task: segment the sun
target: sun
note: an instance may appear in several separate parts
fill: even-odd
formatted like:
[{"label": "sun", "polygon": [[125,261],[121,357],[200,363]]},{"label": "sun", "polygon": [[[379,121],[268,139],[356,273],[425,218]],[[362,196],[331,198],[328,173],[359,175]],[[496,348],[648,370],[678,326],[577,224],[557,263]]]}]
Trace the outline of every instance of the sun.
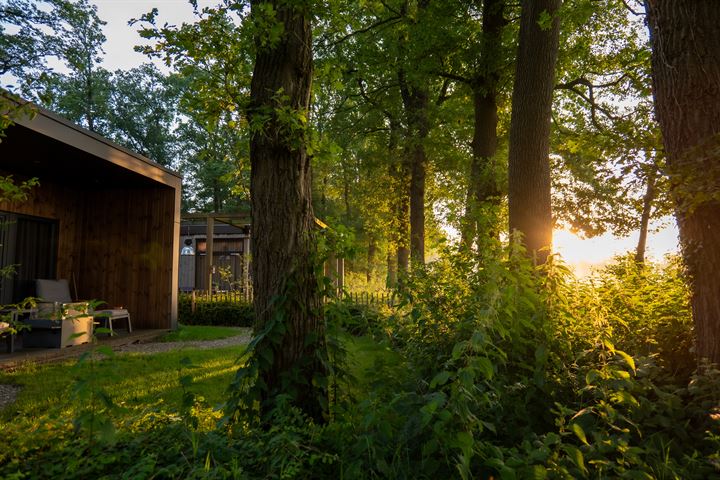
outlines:
[{"label": "sun", "polygon": [[[579,276],[585,276],[591,272],[593,268],[597,268],[607,263],[615,256],[635,251],[637,243],[638,233],[625,237],[616,237],[609,233],[591,238],[583,238],[567,229],[556,229],[553,233],[553,251],[560,254],[563,259],[575,272]],[[678,232],[673,221],[654,231],[652,229],[647,242],[647,256],[659,260],[666,254],[678,252]]]}]

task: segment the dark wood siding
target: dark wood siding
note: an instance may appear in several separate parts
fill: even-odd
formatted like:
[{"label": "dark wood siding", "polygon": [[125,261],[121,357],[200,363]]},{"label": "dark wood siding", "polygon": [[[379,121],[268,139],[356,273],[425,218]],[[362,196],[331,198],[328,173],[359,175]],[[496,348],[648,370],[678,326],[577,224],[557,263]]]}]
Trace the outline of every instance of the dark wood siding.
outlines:
[{"label": "dark wood siding", "polygon": [[112,306],[124,306],[130,310],[136,328],[170,328],[172,292],[172,276],[174,192],[171,188],[156,188],[130,189],[111,188],[88,193],[89,200],[86,206],[86,226],[84,230],[82,271],[85,275],[79,282],[81,292],[104,300]]},{"label": "dark wood siding", "polygon": [[57,278],[64,278],[77,285],[79,299],[102,299],[112,306],[124,306],[130,310],[134,328],[171,328],[174,238],[175,189],[159,185],[154,187],[133,187],[83,188],[81,183],[69,185],[57,183],[47,178],[40,177],[40,184],[27,201],[20,203],[0,203],[0,210],[50,219],[58,221]]}]

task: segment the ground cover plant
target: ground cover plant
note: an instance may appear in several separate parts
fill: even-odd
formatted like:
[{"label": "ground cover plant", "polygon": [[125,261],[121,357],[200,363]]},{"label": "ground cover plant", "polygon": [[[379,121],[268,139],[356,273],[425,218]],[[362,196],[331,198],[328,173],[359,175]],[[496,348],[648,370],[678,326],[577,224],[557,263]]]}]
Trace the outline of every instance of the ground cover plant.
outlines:
[{"label": "ground cover plant", "polygon": [[[78,376],[64,365],[15,373],[3,380],[28,384],[17,404],[2,412],[3,429],[11,447],[1,461],[1,475],[19,478],[74,478],[85,475],[107,478],[709,478],[720,475],[718,408],[720,397],[720,373],[709,366],[695,371],[691,352],[678,348],[693,335],[688,313],[688,291],[681,271],[673,259],[662,265],[637,265],[631,258],[620,258],[590,279],[574,280],[560,263],[549,262],[540,276],[523,258],[478,261],[463,254],[448,254],[447,258],[409,277],[397,308],[382,306],[370,316],[367,308],[340,302],[329,306],[327,321],[350,327],[327,330],[335,366],[329,382],[329,416],[324,424],[311,421],[286,397],[258,423],[252,415],[231,423],[221,406],[240,350],[191,351],[145,357],[121,356],[95,364],[93,374],[121,408],[115,411],[98,397],[97,413],[111,419],[115,432],[105,438],[99,423],[90,437],[82,403],[63,401]],[[49,458],[65,458],[57,469],[42,470]],[[116,369],[127,374],[123,382],[113,383]]]}]

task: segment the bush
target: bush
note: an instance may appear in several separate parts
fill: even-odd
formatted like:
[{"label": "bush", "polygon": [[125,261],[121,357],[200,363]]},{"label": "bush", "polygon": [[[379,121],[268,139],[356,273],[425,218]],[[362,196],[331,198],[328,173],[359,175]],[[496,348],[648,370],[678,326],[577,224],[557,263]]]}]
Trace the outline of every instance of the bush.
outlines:
[{"label": "bush", "polygon": [[188,295],[180,295],[178,302],[178,318],[179,322],[185,325],[201,325],[247,327],[252,327],[254,322],[254,314],[253,307],[251,303],[233,301],[220,298],[209,298],[197,297],[195,301],[195,312],[192,311],[192,298]]}]

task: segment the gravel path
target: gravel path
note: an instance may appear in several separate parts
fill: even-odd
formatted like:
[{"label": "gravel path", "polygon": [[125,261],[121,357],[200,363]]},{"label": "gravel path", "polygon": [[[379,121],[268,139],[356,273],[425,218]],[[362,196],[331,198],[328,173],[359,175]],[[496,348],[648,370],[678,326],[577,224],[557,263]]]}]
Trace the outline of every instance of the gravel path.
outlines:
[{"label": "gravel path", "polygon": [[[152,354],[184,349],[211,349],[242,345],[249,343],[251,339],[250,335],[246,333],[239,335],[218,340],[204,341],[166,342],[158,342],[142,343],[123,345],[113,349],[119,353],[129,353]],[[0,410],[13,403],[22,387],[18,385],[0,384]]]},{"label": "gravel path", "polygon": [[152,354],[183,349],[210,349],[247,344],[251,339],[250,335],[244,334],[239,335],[218,340],[202,341],[170,342],[161,342],[141,343],[125,345],[115,348],[115,351],[121,353],[131,353]]}]

